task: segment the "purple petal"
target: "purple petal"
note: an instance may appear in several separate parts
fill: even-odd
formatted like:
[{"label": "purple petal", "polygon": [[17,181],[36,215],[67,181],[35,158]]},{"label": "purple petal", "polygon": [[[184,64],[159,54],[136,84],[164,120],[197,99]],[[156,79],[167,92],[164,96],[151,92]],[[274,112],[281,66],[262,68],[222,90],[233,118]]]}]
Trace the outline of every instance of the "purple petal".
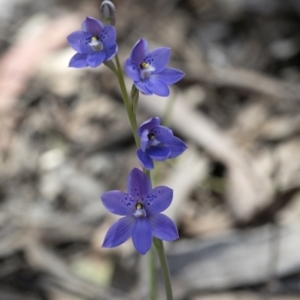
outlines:
[{"label": "purple petal", "polygon": [[136,81],[138,82],[134,82],[135,85],[138,90],[142,93],[146,95],[151,95],[153,94],[148,88],[145,82],[141,81]]},{"label": "purple petal", "polygon": [[152,66],[155,68],[154,73],[158,73],[165,69],[170,59],[170,56],[171,52],[170,48],[165,47],[161,47],[154,50],[145,58],[145,62],[147,62]]},{"label": "purple petal", "polygon": [[137,251],[143,255],[151,248],[152,242],[152,232],[151,227],[147,218],[137,218],[132,231],[132,240],[135,247]]},{"label": "purple petal", "polygon": [[147,153],[152,159],[160,161],[163,161],[169,158],[169,156],[171,153],[171,151],[167,148],[166,147],[152,146],[146,151]]},{"label": "purple petal", "polygon": [[167,85],[171,85],[177,82],[181,79],[182,79],[185,74],[181,71],[177,69],[173,68],[166,68],[158,74],[153,74],[152,77],[163,82]]},{"label": "purple petal", "polygon": [[129,58],[128,58],[125,63],[124,68],[127,75],[134,81],[139,81],[141,80],[138,66]]},{"label": "purple petal", "polygon": [[89,55],[87,59],[87,62],[90,67],[94,68],[99,66],[104,61],[106,56],[105,51],[100,51]]},{"label": "purple petal", "polygon": [[79,68],[83,68],[88,66],[86,59],[87,59],[88,54],[84,54],[76,53],[71,59],[69,63],[69,67]]},{"label": "purple petal", "polygon": [[147,195],[145,199],[146,201],[146,207],[148,215],[158,214],[168,208],[172,201],[173,197],[173,190],[167,187],[163,186],[160,186],[155,188]]},{"label": "purple petal", "polygon": [[99,36],[104,26],[100,21],[94,18],[90,17],[86,17],[82,24],[82,31],[88,32],[89,33],[93,36],[94,35]]},{"label": "purple petal", "polygon": [[173,158],[178,156],[184,152],[187,148],[186,144],[180,139],[176,137],[174,137],[172,141],[173,142],[167,143],[165,145],[169,150],[170,148],[171,154],[170,152],[169,158]]},{"label": "purple petal", "polygon": [[144,63],[144,59],[148,54],[149,52],[148,47],[148,43],[146,40],[142,39],[140,39],[134,46],[132,51],[131,54],[130,59],[134,62],[139,66],[143,61]]},{"label": "purple petal", "polygon": [[107,26],[105,26],[102,31],[100,36],[100,40],[103,44],[104,48],[106,49],[110,48],[116,44],[116,31],[114,27],[109,25]]},{"label": "purple petal", "polygon": [[127,215],[131,215],[134,213],[135,209],[135,204],[136,204],[132,197],[128,194],[117,190],[113,190],[105,193],[101,195],[101,199],[104,206],[108,211],[114,214],[123,216]]},{"label": "purple petal", "polygon": [[146,121],[139,126],[138,131],[138,135],[140,138],[144,130],[146,130],[150,131],[153,127],[158,126],[160,125],[161,119],[158,117],[155,117],[151,118]]},{"label": "purple petal", "polygon": [[150,134],[151,133],[155,135],[155,139],[161,142],[162,143],[170,143],[173,141],[174,137],[172,130],[164,126],[155,126],[150,130]]},{"label": "purple petal", "polygon": [[165,97],[169,96],[170,92],[168,86],[162,81],[158,80],[154,78],[150,78],[149,80],[145,81],[145,84],[146,88],[154,94],[158,95],[159,96]]},{"label": "purple petal", "polygon": [[106,57],[105,56],[105,61],[112,59],[116,54],[118,50],[118,48],[117,44],[114,44],[111,48],[107,49],[105,49]]},{"label": "purple petal", "polygon": [[148,169],[152,169],[154,168],[154,164],[153,161],[149,155],[145,152],[144,152],[140,149],[138,149],[136,153],[137,155],[137,157],[140,163],[143,167],[143,168]]},{"label": "purple petal", "polygon": [[132,233],[133,228],[135,223],[135,217],[131,217],[127,216],[122,218],[121,218],[110,227],[104,239],[104,241],[102,247],[106,248],[110,248],[118,246],[128,240]]},{"label": "purple petal", "polygon": [[146,149],[148,145],[149,140],[148,136],[149,132],[147,129],[143,131],[141,136],[140,137],[140,147],[143,152],[145,152]]},{"label": "purple petal", "polygon": [[167,241],[172,241],[178,238],[179,237],[177,229],[175,223],[168,217],[162,214],[158,214],[156,215],[152,215],[149,219],[150,225],[152,229],[152,234],[157,238]]},{"label": "purple petal", "polygon": [[140,199],[150,192],[152,188],[151,183],[151,182],[146,174],[140,170],[136,168],[134,168],[130,173],[127,180],[127,188],[128,192],[135,200],[139,200]]},{"label": "purple petal", "polygon": [[90,37],[90,36],[88,33],[80,31],[78,31],[71,33],[67,38],[67,40],[69,44],[76,52],[84,54],[92,53],[93,51],[89,45],[87,44],[86,39]]}]

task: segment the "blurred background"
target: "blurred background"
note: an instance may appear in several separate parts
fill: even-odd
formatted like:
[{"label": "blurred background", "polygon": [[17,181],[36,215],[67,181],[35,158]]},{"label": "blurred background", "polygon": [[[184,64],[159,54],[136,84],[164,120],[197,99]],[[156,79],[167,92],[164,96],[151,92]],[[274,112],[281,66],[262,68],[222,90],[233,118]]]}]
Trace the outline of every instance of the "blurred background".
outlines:
[{"label": "blurred background", "polygon": [[[139,124],[151,116],[161,116],[188,145],[189,149],[176,160],[158,165],[160,171],[155,177],[157,184],[174,188],[174,201],[166,213],[177,222],[181,239],[166,245],[176,300],[217,300],[300,299],[300,59],[300,0],[155,0],[149,1],[115,0],[119,53],[122,63],[128,57],[133,45],[142,37],[149,41],[151,49],[161,46],[172,47],[171,65],[186,72],[184,79],[172,87],[170,98],[140,96],[138,119]],[[127,175],[132,168],[139,166],[135,156],[135,147],[116,79],[104,65],[96,69],[69,69],[68,63],[74,52],[66,43],[66,36],[79,28],[86,15],[100,18],[99,9],[101,2],[93,0],[0,0],[0,295],[0,300],[52,300],[147,299],[147,258],[137,254],[130,241],[115,249],[100,249],[108,227],[117,219],[106,211],[99,200],[99,194],[114,189],[124,190]],[[162,280],[158,269],[158,299],[164,299]],[[128,90],[132,83],[127,79]]]}]

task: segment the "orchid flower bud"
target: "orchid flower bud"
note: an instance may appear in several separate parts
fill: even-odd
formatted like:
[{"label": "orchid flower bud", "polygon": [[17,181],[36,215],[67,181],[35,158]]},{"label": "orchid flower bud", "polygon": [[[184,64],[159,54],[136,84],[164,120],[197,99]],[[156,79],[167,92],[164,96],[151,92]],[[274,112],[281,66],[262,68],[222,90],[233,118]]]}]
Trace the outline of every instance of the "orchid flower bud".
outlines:
[{"label": "orchid flower bud", "polygon": [[109,24],[114,26],[116,22],[115,13],[115,8],[114,4],[110,1],[108,0],[104,0],[101,5],[100,8],[100,12],[103,19],[105,23]]}]

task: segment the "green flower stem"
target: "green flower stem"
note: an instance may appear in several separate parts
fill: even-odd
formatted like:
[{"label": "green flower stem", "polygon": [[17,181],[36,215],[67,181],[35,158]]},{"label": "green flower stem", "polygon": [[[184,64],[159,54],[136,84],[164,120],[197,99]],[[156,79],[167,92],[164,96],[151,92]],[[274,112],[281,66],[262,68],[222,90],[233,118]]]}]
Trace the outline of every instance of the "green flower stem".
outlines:
[{"label": "green flower stem", "polygon": [[136,111],[139,98],[139,92],[133,83],[131,91],[132,106],[132,109],[135,115]]},{"label": "green flower stem", "polygon": [[165,110],[162,120],[163,125],[165,126],[169,126],[171,114],[172,114],[172,110],[174,106],[175,102],[175,97],[170,97],[168,100],[166,109]]},{"label": "green flower stem", "polygon": [[137,148],[139,148],[139,140],[137,134],[137,123],[135,114],[132,109],[132,103],[128,95],[126,88],[122,70],[118,56],[118,54],[116,54],[115,58],[117,67],[117,71],[116,73],[118,80],[122,96],[125,106],[128,116],[131,126],[133,134]]},{"label": "green flower stem", "polygon": [[160,261],[162,273],[164,281],[166,295],[166,299],[169,300],[173,300],[172,289],[171,283],[169,270],[165,254],[162,240],[158,239],[154,237],[153,241]]},{"label": "green flower stem", "polygon": [[156,259],[154,246],[152,243],[152,246],[150,250],[148,255],[149,273],[149,299],[152,300],[157,300],[157,289],[156,270]]},{"label": "green flower stem", "polygon": [[112,60],[110,60],[105,62],[104,61],[104,65],[107,67],[117,76],[117,70]]}]

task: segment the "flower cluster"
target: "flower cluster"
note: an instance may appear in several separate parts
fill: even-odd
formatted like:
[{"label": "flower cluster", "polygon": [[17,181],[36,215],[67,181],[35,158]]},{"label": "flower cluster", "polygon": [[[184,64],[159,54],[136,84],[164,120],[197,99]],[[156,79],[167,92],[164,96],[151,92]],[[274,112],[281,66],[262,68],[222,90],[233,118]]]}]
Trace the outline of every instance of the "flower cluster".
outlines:
[{"label": "flower cluster", "polygon": [[[139,253],[144,254],[149,250],[152,244],[153,237],[167,241],[172,241],[178,238],[178,231],[173,221],[161,212],[168,208],[172,201],[173,195],[173,190],[162,185],[152,189],[151,182],[145,172],[135,168],[129,174],[127,182],[127,193],[115,190],[104,193],[101,197],[102,202],[106,209],[112,213],[122,217],[109,228],[102,246],[108,248],[115,247],[125,242],[131,237],[135,248]],[[69,44],[77,53],[70,59],[69,67],[79,68],[90,67],[94,68],[104,63],[114,71],[119,76],[123,76],[118,63],[116,68],[111,60],[117,54],[118,48],[116,40],[115,19],[115,7],[109,0],[104,0],[100,10],[105,21],[106,25],[94,18],[88,17],[82,22],[81,30],[72,33],[66,38]],[[170,48],[162,47],[149,51],[148,42],[142,38],[134,45],[129,58],[125,61],[124,68],[125,72],[133,81],[136,90],[146,95],[155,95],[166,97],[170,94],[169,86],[177,82],[184,76],[183,72],[177,69],[167,67],[171,52]],[[180,138],[175,137],[171,129],[161,125],[160,117],[153,117],[141,124],[137,131],[140,145],[136,153],[138,161],[145,170],[154,169],[154,160],[161,161],[177,157],[185,151],[187,146]]]}]

